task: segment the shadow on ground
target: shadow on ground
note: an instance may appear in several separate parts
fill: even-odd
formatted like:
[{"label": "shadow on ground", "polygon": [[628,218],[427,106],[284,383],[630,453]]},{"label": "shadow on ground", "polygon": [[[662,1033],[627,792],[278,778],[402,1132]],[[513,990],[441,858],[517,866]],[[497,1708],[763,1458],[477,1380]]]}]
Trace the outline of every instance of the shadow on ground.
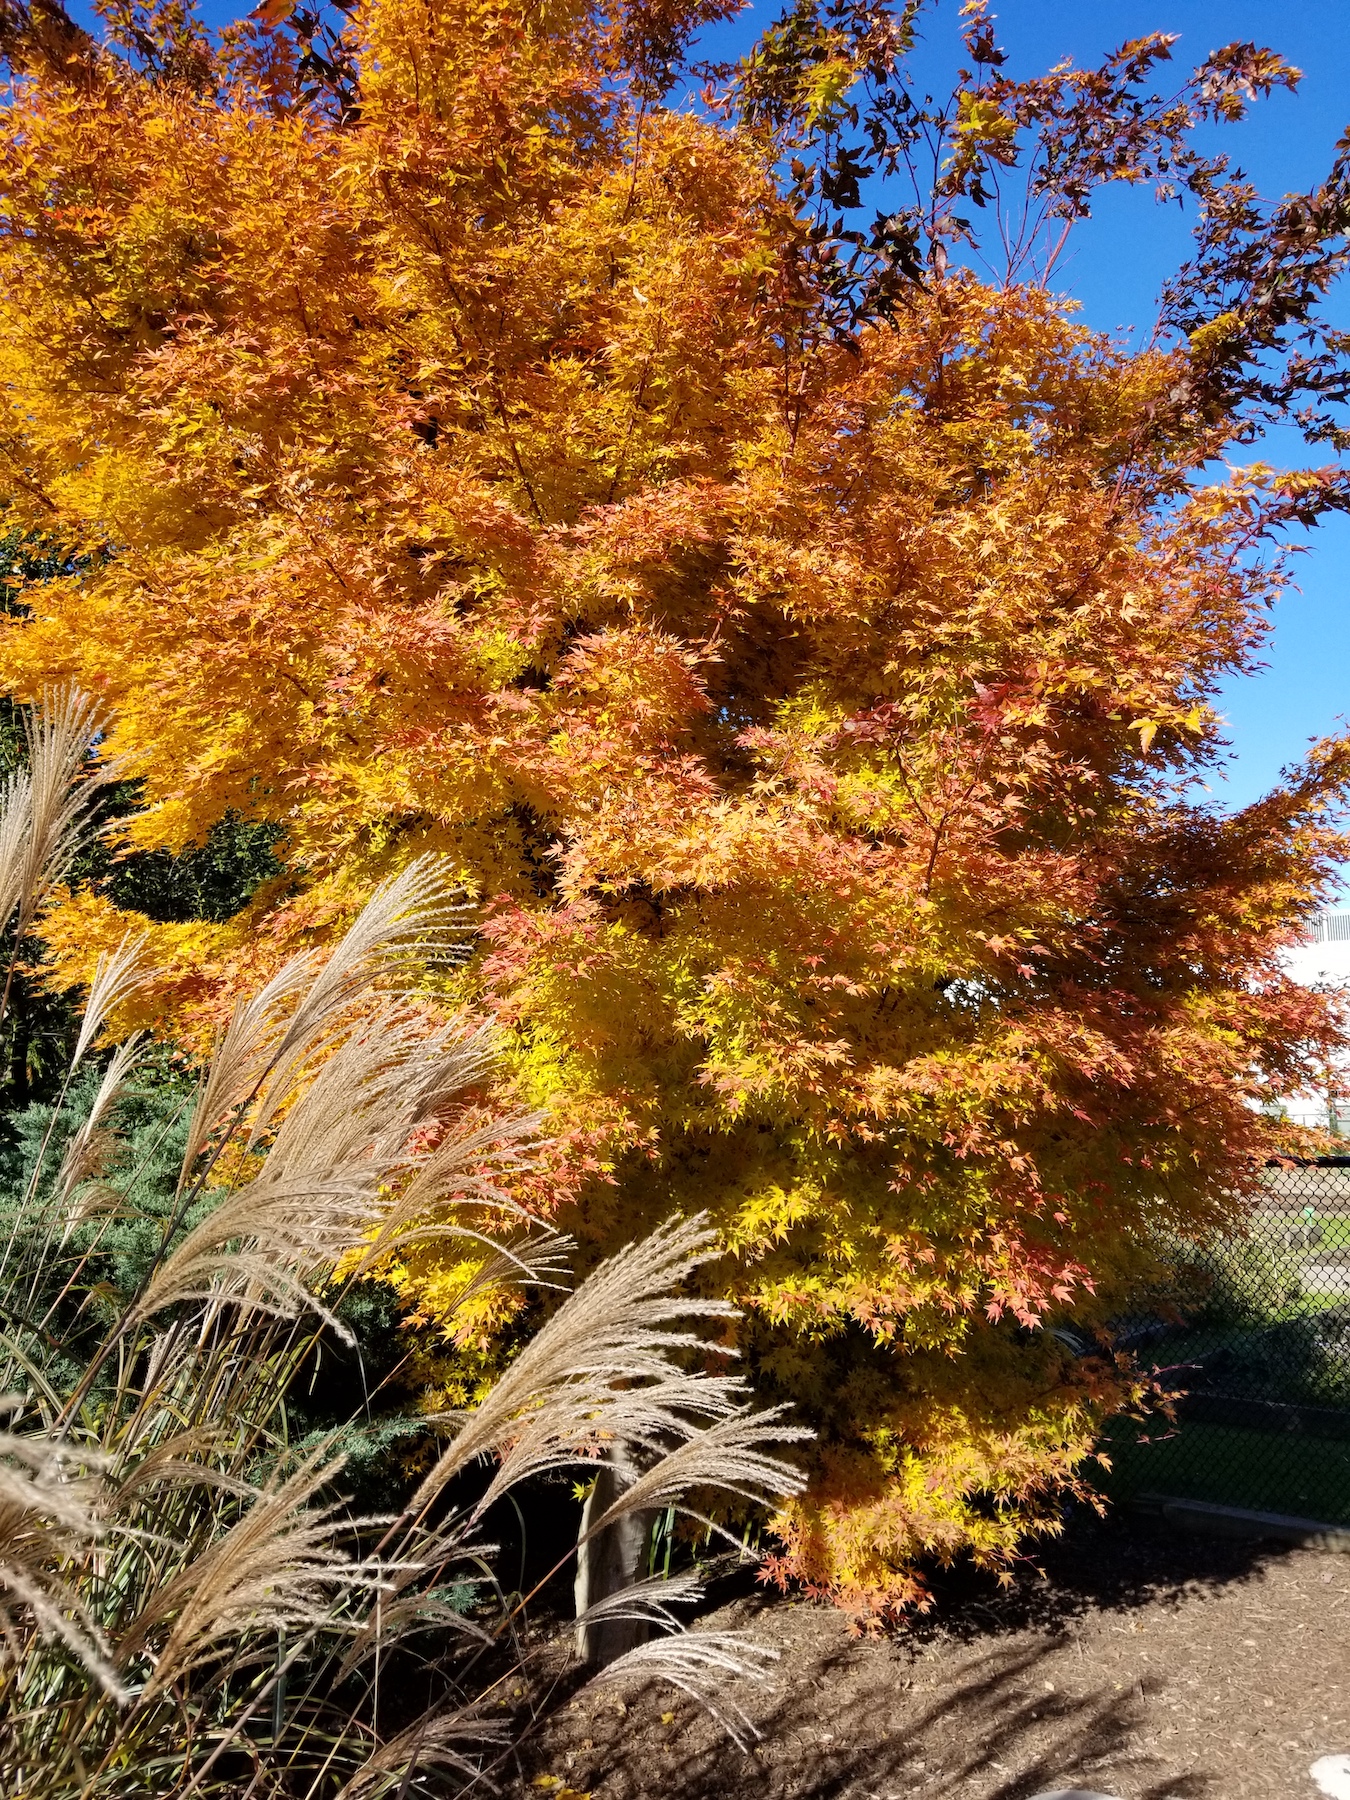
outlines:
[{"label": "shadow on ground", "polygon": [[[548,1776],[598,1800],[734,1800],[1024,1800],[1042,1790],[1078,1784],[1135,1800],[1226,1800],[1248,1791],[1222,1772],[1213,1680],[1200,1674],[1220,1607],[1232,1614],[1223,1631],[1254,1629],[1234,1622],[1267,1599],[1258,1592],[1267,1570],[1290,1554],[1276,1545],[1187,1536],[1137,1517],[1078,1518],[1003,1590],[990,1575],[964,1567],[934,1574],[932,1609],[883,1641],[853,1638],[836,1612],[755,1592],[742,1574],[712,1586],[710,1625],[744,1628],[782,1653],[766,1683],[732,1682],[713,1695],[715,1705],[743,1708],[761,1735],[749,1752],[737,1750],[699,1708],[656,1686],[582,1687],[540,1743],[527,1749],[519,1771],[521,1793]],[[1268,1793],[1301,1793],[1308,1763],[1300,1740],[1285,1746],[1287,1772]],[[1350,1575],[1350,1559],[1327,1559]]]},{"label": "shadow on ground", "polygon": [[[1145,1692],[1113,1693],[1101,1688],[1076,1696],[1030,1696],[1046,1652],[1002,1646],[983,1653],[940,1696],[898,1713],[895,1676],[860,1680],[846,1654],[822,1657],[798,1670],[798,1679],[832,1690],[829,1718],[803,1722],[802,1694],[795,1689],[769,1708],[753,1708],[763,1748],[747,1756],[725,1742],[657,1745],[646,1708],[635,1707],[606,1734],[602,1759],[568,1776],[569,1784],[621,1773],[619,1786],[606,1785],[605,1794],[653,1794],[684,1800],[725,1800],[732,1791],[799,1797],[803,1800],[897,1800],[918,1794],[966,1792],[974,1781],[985,1800],[1015,1800],[1074,1781],[1085,1785],[1101,1766],[1134,1763],[1133,1740],[1144,1718]],[[1165,1776],[1137,1790],[1142,1800],[1218,1800],[1219,1788],[1205,1775]]]},{"label": "shadow on ground", "polygon": [[935,1569],[929,1575],[933,1609],[905,1623],[899,1634],[917,1643],[936,1637],[974,1639],[996,1632],[1062,1628],[1089,1614],[1124,1612],[1247,1581],[1284,1553],[1284,1546],[1255,1539],[1227,1538],[1183,1531],[1139,1512],[1112,1511],[1104,1519],[1085,1508],[1072,1511],[1060,1538],[1048,1539],[1019,1563],[1009,1586],[966,1562],[947,1570]]}]

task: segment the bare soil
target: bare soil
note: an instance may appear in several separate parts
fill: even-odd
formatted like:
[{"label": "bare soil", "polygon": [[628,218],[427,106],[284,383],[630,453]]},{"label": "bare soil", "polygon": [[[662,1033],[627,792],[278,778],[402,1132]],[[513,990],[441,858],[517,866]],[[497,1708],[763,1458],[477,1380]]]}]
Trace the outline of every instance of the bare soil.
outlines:
[{"label": "bare soil", "polygon": [[695,1703],[655,1683],[581,1687],[540,1739],[524,1745],[512,1795],[571,1800],[934,1800],[1025,1800],[1042,1790],[1078,1786],[1126,1800],[1318,1800],[1308,1767],[1320,1755],[1350,1751],[1350,1556],[1184,1535],[1170,1527],[1122,1514],[1103,1523],[1080,1520],[1006,1591],[969,1570],[939,1578],[934,1611],[888,1639],[858,1639],[843,1616],[827,1607],[743,1589],[707,1612],[694,1628],[743,1628],[781,1652],[768,1680],[729,1682],[720,1696],[741,1706],[763,1734],[750,1753],[741,1753]]}]

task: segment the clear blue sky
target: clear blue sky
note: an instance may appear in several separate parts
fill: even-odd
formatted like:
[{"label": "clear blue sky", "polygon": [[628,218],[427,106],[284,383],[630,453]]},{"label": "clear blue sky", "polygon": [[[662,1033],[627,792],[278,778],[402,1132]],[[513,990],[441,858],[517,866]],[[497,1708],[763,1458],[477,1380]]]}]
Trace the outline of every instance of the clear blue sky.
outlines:
[{"label": "clear blue sky", "polygon": [[[1243,124],[1206,133],[1206,142],[1227,150],[1267,199],[1310,188],[1327,174],[1337,140],[1350,124],[1350,0],[1299,0],[1280,8],[1255,0],[1003,0],[996,13],[998,38],[1011,56],[1005,72],[1018,77],[1042,72],[1064,57],[1088,67],[1125,40],[1158,31],[1180,34],[1172,54],[1177,77],[1222,44],[1246,39],[1270,46],[1304,72],[1298,94],[1279,93],[1255,106]],[[1350,709],[1350,518],[1337,517],[1300,539],[1307,549],[1295,559],[1294,583],[1278,606],[1263,673],[1232,683],[1220,699],[1234,751],[1225,780],[1214,784],[1214,799],[1226,807],[1244,804],[1271,786],[1283,766],[1299,758],[1310,738],[1333,732]],[[1053,281],[1081,303],[1084,320],[1094,327],[1149,337],[1162,281],[1189,254],[1189,224],[1176,205],[1160,206],[1149,191],[1121,187],[1099,196],[1092,219],[1079,226]],[[944,0],[928,14],[915,77],[946,93],[956,61],[958,0]],[[709,56],[736,55],[780,10],[780,0],[755,0],[738,19],[707,36]],[[1309,448],[1295,431],[1281,431],[1240,458],[1298,467],[1332,460],[1325,447]],[[1350,303],[1342,297],[1332,310],[1350,328]]]},{"label": "clear blue sky", "polygon": [[[1298,94],[1280,93],[1257,105],[1243,125],[1214,131],[1214,143],[1228,150],[1268,199],[1313,186],[1328,170],[1337,139],[1350,123],[1350,0],[1294,0],[1280,8],[1258,0],[1004,0],[997,13],[998,33],[1011,58],[1008,74],[1039,73],[1066,56],[1084,67],[1125,40],[1159,30],[1181,34],[1173,53],[1177,77],[1215,48],[1238,39],[1273,47],[1305,73]],[[1215,786],[1215,799],[1225,806],[1242,805],[1272,784],[1282,766],[1298,758],[1310,738],[1335,730],[1350,710],[1350,518],[1336,518],[1306,536],[1291,589],[1280,603],[1263,673],[1232,684],[1221,699],[1234,751],[1227,778]],[[1077,228],[1069,254],[1056,271],[1055,283],[1077,298],[1091,326],[1149,336],[1162,280],[1188,253],[1189,229],[1177,206],[1159,206],[1147,191],[1118,188],[1099,198],[1093,218]],[[958,0],[939,0],[926,21],[915,73],[945,93],[956,61]],[[706,34],[702,53],[712,58],[737,56],[781,10],[782,0],[754,0],[737,19]],[[1283,432],[1244,456],[1292,466],[1329,460],[1325,449],[1309,452],[1295,432]],[[245,10],[230,0],[204,0],[207,21],[217,25]],[[1350,327],[1350,306],[1343,298],[1336,309]]]},{"label": "clear blue sky", "polygon": [[[1125,39],[1158,29],[1182,34],[1173,52],[1177,65],[1191,65],[1220,44],[1247,39],[1272,46],[1304,72],[1297,94],[1280,93],[1254,107],[1244,124],[1214,133],[1268,199],[1313,186],[1327,172],[1337,139],[1350,124],[1350,4],[1345,0],[1300,0],[1283,7],[1243,0],[1007,0],[999,21],[1017,73],[1068,54],[1081,64]],[[1310,737],[1333,731],[1350,709],[1350,518],[1338,517],[1305,536],[1306,553],[1296,558],[1295,582],[1278,606],[1264,673],[1232,684],[1221,700],[1234,750],[1227,781],[1215,788],[1215,798],[1228,806],[1243,804],[1271,785],[1281,766],[1300,756]],[[1186,255],[1188,228],[1177,207],[1159,206],[1147,193],[1113,189],[1078,234],[1070,258],[1055,277],[1082,303],[1085,320],[1101,328],[1129,327],[1148,335],[1161,280]],[[1245,456],[1293,465],[1329,460],[1325,447],[1311,448],[1293,431],[1279,433]],[[1342,297],[1334,310],[1350,325],[1350,310]]]}]

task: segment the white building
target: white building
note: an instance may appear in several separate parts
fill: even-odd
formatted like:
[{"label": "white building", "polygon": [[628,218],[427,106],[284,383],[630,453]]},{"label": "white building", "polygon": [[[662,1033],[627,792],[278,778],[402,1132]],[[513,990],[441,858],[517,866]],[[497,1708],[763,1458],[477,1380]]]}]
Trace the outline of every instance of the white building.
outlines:
[{"label": "white building", "polygon": [[[1325,912],[1317,918],[1307,939],[1284,954],[1285,966],[1294,979],[1306,985],[1343,987],[1350,995],[1350,911]],[[1285,1099],[1282,1104],[1286,1115],[1299,1124],[1326,1127],[1330,1121],[1326,1096],[1301,1095]],[[1330,1122],[1343,1133],[1350,1134],[1350,1099],[1342,1097]],[[1346,1086],[1350,1087],[1349,1071],[1346,1075]]]}]

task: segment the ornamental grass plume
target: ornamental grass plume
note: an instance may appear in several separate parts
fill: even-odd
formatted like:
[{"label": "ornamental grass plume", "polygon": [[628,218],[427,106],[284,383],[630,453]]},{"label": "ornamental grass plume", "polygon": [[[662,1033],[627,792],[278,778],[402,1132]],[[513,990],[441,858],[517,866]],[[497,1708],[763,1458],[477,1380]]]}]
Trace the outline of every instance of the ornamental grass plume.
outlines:
[{"label": "ornamental grass plume", "polygon": [[100,788],[116,778],[115,763],[89,764],[89,749],[101,733],[103,722],[93,699],[70,686],[49,697],[41,710],[25,714],[27,766],[11,775],[12,790],[6,797],[6,823],[0,835],[4,861],[0,861],[0,909],[6,923],[15,912],[16,941],[24,935],[39,910],[68,871],[85,837],[90,808]]},{"label": "ornamental grass plume", "polygon": [[[676,1275],[710,1259],[714,1239],[699,1221],[670,1223],[610,1259],[542,1330],[464,1426],[419,1487],[414,1504],[425,1508],[472,1460],[488,1452],[502,1456],[501,1466],[485,1496],[485,1505],[516,1480],[572,1461],[579,1445],[595,1442],[597,1422],[613,1440],[655,1448],[671,1433],[681,1435],[685,1415],[696,1415],[712,1424],[742,1417],[744,1385],[737,1379],[684,1374],[673,1362],[674,1353],[701,1346],[701,1337],[687,1328],[692,1320],[728,1317],[733,1311],[726,1302],[705,1298],[691,1299],[671,1292]],[[769,1470],[752,1463],[758,1452],[752,1433],[745,1445],[747,1481],[767,1477]],[[775,1464],[775,1477],[795,1487],[793,1472]],[[540,1392],[552,1396],[547,1407],[535,1402]]]},{"label": "ornamental grass plume", "polygon": [[741,1632],[672,1632],[635,1647],[602,1671],[606,1684],[634,1676],[655,1677],[682,1690],[718,1720],[739,1749],[748,1750],[757,1732],[747,1713],[726,1694],[729,1682],[738,1678],[762,1681],[779,1654],[772,1646],[750,1643]]},{"label": "ornamental grass plume", "polygon": [[[349,1336],[343,1302],[412,1244],[438,1243],[469,1267],[457,1303],[467,1307],[487,1287],[562,1284],[569,1243],[506,1199],[500,1183],[535,1153],[541,1121],[523,1113],[488,1119],[482,1093],[495,1053],[488,1028],[432,1020],[411,986],[422,958],[453,953],[467,926],[463,903],[430,857],[381,886],[333,949],[307,948],[235,1013],[176,1121],[182,1153],[156,1207],[129,1161],[118,1113],[143,1045],[115,1046],[81,1120],[68,1077],[25,1183],[2,1200],[5,1251],[0,1266],[0,1386],[10,1423],[0,1435],[0,1765],[25,1800],[99,1800],[155,1794],[376,1800],[434,1772],[444,1794],[478,1787],[510,1752],[518,1726],[493,1703],[504,1680],[529,1681],[519,1613],[491,1583],[483,1528],[494,1501],[545,1469],[585,1469],[622,1447],[636,1479],[611,1512],[718,1488],[773,1503],[801,1481],[774,1449],[795,1434],[774,1414],[750,1414],[740,1382],[684,1367],[704,1322],[727,1309],[681,1290],[711,1246],[702,1223],[674,1221],[618,1254],[561,1303],[478,1407],[410,1422],[431,1446],[432,1468],[391,1514],[364,1516],[346,1499],[341,1429],[296,1440],[290,1412],[335,1336]],[[89,829],[85,789],[99,780],[92,710],[67,694],[29,741],[64,742],[68,796],[42,802],[62,824],[37,856],[36,782],[11,780],[0,813],[0,849],[29,872],[9,893],[15,922],[38,917],[33,894],[69,864],[74,819]],[[140,978],[139,946],[129,943],[99,966],[75,1041],[85,1059]],[[697,1691],[699,1670],[754,1667],[759,1653],[719,1634],[630,1666]],[[687,1578],[637,1588],[625,1603],[666,1634],[696,1585]],[[129,1234],[146,1247],[138,1265],[114,1249]]]},{"label": "ornamental grass plume", "polygon": [[[0,1431],[0,1657],[18,1663],[34,1637],[45,1646],[59,1645],[69,1652],[115,1701],[128,1698],[112,1666],[108,1644],[78,1592],[65,1581],[61,1570],[100,1538],[104,1529],[97,1510],[99,1484],[91,1469],[89,1455],[34,1433]],[[0,1413],[21,1414],[23,1402],[17,1395],[0,1398]]]}]

